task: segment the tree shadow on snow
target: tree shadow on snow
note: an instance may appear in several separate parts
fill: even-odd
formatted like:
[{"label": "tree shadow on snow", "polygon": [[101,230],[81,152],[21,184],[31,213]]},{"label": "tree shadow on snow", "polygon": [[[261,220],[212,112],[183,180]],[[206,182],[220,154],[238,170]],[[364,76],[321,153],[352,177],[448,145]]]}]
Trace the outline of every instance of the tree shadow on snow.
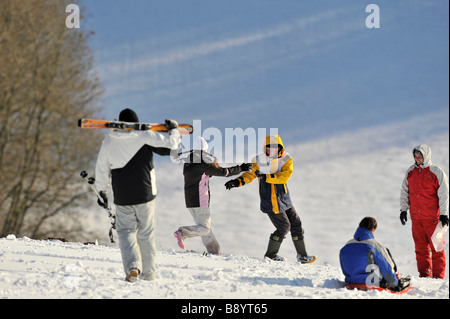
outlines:
[{"label": "tree shadow on snow", "polygon": [[247,281],[251,282],[256,285],[259,284],[263,283],[269,285],[276,285],[297,286],[310,287],[314,287],[313,283],[311,279],[303,278],[297,278],[293,279],[287,278],[282,278],[278,277],[278,278],[256,277],[247,277],[245,276],[240,278],[243,281]]},{"label": "tree shadow on snow", "polygon": [[240,278],[243,281],[248,281],[256,285],[260,284],[273,285],[279,285],[301,287],[317,287],[335,289],[345,288],[345,283],[337,279],[327,279],[322,282],[318,284],[317,282],[314,284],[312,279],[304,278],[296,278],[292,279],[288,278],[282,278],[252,277],[245,276]]}]

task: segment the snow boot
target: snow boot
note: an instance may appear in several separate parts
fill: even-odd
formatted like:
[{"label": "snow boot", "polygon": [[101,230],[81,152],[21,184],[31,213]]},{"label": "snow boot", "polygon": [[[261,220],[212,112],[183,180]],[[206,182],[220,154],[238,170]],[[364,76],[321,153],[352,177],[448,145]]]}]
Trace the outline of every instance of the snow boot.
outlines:
[{"label": "snow boot", "polygon": [[219,243],[217,241],[211,230],[209,234],[205,236],[201,236],[201,238],[202,242],[207,250],[208,255],[209,254],[216,255],[222,255],[222,254]]},{"label": "snow boot", "polygon": [[181,231],[179,230],[175,232],[174,235],[176,237],[178,244],[178,246],[182,249],[186,249],[186,247],[183,240],[181,233]]},{"label": "snow boot", "polygon": [[400,278],[398,281],[398,285],[390,289],[394,292],[398,292],[402,291],[410,286],[411,282],[411,277],[403,277],[405,278]]},{"label": "snow boot", "polygon": [[283,257],[278,255],[276,255],[272,258],[268,258],[270,257],[265,256],[266,259],[269,259],[275,261],[286,261],[286,258]]},{"label": "snow boot", "polygon": [[302,264],[306,264],[311,263],[317,260],[317,257],[315,256],[305,256],[297,255],[297,260]]},{"label": "snow boot", "polygon": [[126,278],[126,282],[127,281],[132,283],[137,281],[138,279],[139,273],[140,273],[138,269],[134,268],[131,268]]},{"label": "snow boot", "polygon": [[267,250],[265,254],[265,257],[276,261],[283,261],[286,260],[282,257],[277,255],[278,252],[280,248],[283,238],[272,234],[270,237],[268,246]]},{"label": "snow boot", "polygon": [[306,248],[303,237],[297,236],[292,236],[292,241],[293,239],[294,246],[297,252],[297,261],[303,264],[310,263],[314,262],[317,258],[316,256],[308,256],[306,249]]}]

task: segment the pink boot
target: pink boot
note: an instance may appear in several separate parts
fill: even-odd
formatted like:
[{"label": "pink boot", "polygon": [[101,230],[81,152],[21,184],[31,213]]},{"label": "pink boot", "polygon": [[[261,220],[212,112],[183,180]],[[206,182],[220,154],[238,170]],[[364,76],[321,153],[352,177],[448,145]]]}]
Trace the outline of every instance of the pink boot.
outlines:
[{"label": "pink boot", "polygon": [[176,231],[174,234],[174,235],[176,238],[178,242],[178,246],[182,249],[185,249],[186,247],[182,238],[181,233],[180,231]]}]

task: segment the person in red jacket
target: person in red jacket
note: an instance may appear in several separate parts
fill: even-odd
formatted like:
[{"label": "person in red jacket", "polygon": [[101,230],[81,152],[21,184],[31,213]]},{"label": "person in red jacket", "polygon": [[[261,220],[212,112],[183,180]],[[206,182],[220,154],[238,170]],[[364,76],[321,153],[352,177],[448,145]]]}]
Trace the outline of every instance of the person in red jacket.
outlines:
[{"label": "person in red jacket", "polygon": [[446,259],[444,250],[436,251],[431,239],[440,221],[443,226],[448,225],[449,193],[448,178],[444,171],[439,167],[431,163],[431,150],[429,146],[423,144],[415,147],[412,152],[415,160],[415,164],[409,167],[405,175],[402,185],[400,199],[400,219],[402,224],[405,225],[407,221],[407,210],[409,209],[412,225],[412,232],[415,248],[418,272],[420,277],[430,277],[443,279],[445,275]]}]

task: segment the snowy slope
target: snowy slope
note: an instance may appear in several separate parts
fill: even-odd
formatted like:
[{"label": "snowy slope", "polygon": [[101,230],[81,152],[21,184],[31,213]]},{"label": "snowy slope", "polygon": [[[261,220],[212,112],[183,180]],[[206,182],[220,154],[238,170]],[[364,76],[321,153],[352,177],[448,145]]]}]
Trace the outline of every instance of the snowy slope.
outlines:
[{"label": "snowy slope", "polygon": [[[405,226],[400,225],[398,207],[400,187],[406,169],[412,163],[411,148],[420,143],[429,144],[433,152],[433,162],[449,173],[449,142],[448,123],[442,127],[436,124],[448,118],[448,110],[399,123],[364,129],[356,132],[295,145],[284,145],[294,158],[294,173],[289,183],[293,201],[303,221],[307,246],[310,254],[318,255],[318,261],[310,265],[300,265],[295,262],[295,253],[290,237],[285,239],[280,254],[288,258],[287,263],[274,263],[262,259],[270,234],[274,229],[267,217],[259,211],[259,203],[256,181],[246,187],[227,191],[223,186],[227,178],[211,178],[212,226],[225,255],[204,257],[200,254],[181,252],[172,234],[180,225],[192,225],[191,217],[184,206],[182,168],[176,166],[166,159],[156,163],[159,194],[157,198],[157,278],[156,282],[141,282],[131,285],[125,282],[118,247],[109,245],[87,246],[76,243],[63,243],[56,241],[38,241],[12,236],[0,239],[0,298],[281,298],[353,298],[357,299],[390,298],[449,298],[448,266],[445,280],[423,279],[417,277],[410,222]],[[374,216],[378,221],[377,239],[389,247],[402,274],[411,275],[417,289],[406,295],[399,296],[377,292],[348,291],[342,287],[343,276],[340,271],[338,258],[339,250],[352,236],[360,220],[366,216]],[[90,227],[98,230],[100,244],[108,244],[109,220],[92,197],[93,207],[89,214],[91,221]],[[200,252],[204,251],[200,239],[190,239],[186,241],[188,248]],[[445,250],[448,258],[449,249],[447,233]]]},{"label": "snowy slope", "polygon": [[301,265],[291,262],[280,263],[241,255],[210,256],[205,257],[197,253],[186,253],[171,249],[159,251],[157,255],[158,279],[152,282],[139,281],[135,284],[125,283],[119,249],[115,247],[85,245],[77,243],[64,243],[57,241],[37,241],[26,238],[17,239],[13,235],[0,240],[0,298],[138,298],[217,299],[267,299],[290,298],[344,299],[353,298],[357,299],[412,298],[449,298],[449,281],[413,278],[416,289],[403,295],[395,295],[385,292],[347,290],[342,283],[343,277],[338,268],[324,265]]},{"label": "snowy slope", "polygon": [[[296,145],[285,144],[286,149],[294,158],[294,172],[288,184],[294,205],[303,222],[308,253],[319,255],[319,263],[339,267],[338,251],[353,235],[360,220],[366,216],[373,216],[378,222],[377,239],[390,248],[401,273],[417,275],[410,221],[403,227],[399,220],[399,200],[401,184],[406,170],[413,162],[411,151],[414,146],[424,143],[432,147],[432,162],[440,167],[449,175],[449,144],[448,121],[448,111],[426,115],[403,122],[369,128]],[[264,255],[269,236],[274,229],[268,218],[259,211],[259,199],[256,181],[244,187],[227,191],[223,186],[227,178],[213,177],[211,181],[211,203],[212,227],[224,253],[238,253],[260,258]],[[192,224],[192,219],[184,205],[182,168],[169,163],[157,166],[159,194],[157,200],[157,230],[160,248],[176,247],[172,234],[179,226]],[[288,236],[281,246],[281,255],[295,261],[295,250]],[[186,240],[188,247],[197,250],[203,249],[200,240]],[[169,170],[179,170],[178,174],[167,174]],[[448,257],[448,242],[445,249]],[[440,127],[439,122],[448,125]]]}]

